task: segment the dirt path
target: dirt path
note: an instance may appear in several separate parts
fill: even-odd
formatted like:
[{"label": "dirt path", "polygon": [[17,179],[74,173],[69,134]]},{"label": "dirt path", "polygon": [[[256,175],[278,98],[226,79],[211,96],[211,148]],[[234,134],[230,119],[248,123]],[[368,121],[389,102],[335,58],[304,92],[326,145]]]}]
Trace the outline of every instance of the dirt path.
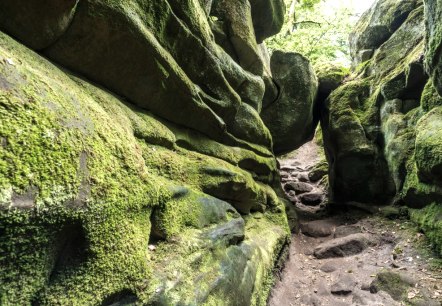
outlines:
[{"label": "dirt path", "polygon": [[[326,306],[355,305],[381,305],[390,306],[401,305],[438,306],[442,305],[442,273],[440,262],[432,259],[425,236],[415,231],[412,224],[397,210],[389,208],[376,208],[380,213],[369,213],[348,206],[331,209],[326,205],[327,199],[323,186],[324,179],[313,182],[309,179],[309,174],[315,170],[315,166],[320,160],[318,156],[318,147],[312,142],[280,161],[284,188],[300,215],[301,231],[293,236],[288,260],[273,291],[269,302],[269,306],[302,305]],[[320,202],[305,201],[303,195],[322,193]]]}]

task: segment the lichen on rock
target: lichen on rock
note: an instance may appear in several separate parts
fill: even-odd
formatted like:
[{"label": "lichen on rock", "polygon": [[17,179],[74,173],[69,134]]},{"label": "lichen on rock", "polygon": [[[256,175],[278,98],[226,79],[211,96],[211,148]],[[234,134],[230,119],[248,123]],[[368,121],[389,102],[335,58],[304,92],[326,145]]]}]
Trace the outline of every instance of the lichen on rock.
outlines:
[{"label": "lichen on rock", "polygon": [[[0,247],[5,252],[0,257],[0,300],[2,305],[106,305],[116,303],[165,304],[265,305],[274,276],[273,272],[288,241],[289,230],[284,201],[278,183],[277,164],[272,149],[272,137],[259,115],[265,88],[260,71],[234,59],[216,43],[210,23],[211,4],[195,0],[150,2],[141,0],[129,3],[114,1],[89,1],[71,2],[73,9],[56,10],[56,4],[46,0],[47,15],[40,16],[33,4],[7,1],[1,5],[9,15],[0,14],[0,28],[27,46],[22,45],[4,33],[0,33]],[[242,7],[250,19],[249,27],[255,27],[253,5]],[[252,47],[258,50],[256,36],[251,36]],[[43,52],[48,60],[26,47]],[[283,10],[276,1],[274,10]],[[14,16],[21,11],[27,14]]]},{"label": "lichen on rock", "polygon": [[441,177],[441,162],[442,152],[440,116],[441,97],[438,82],[440,65],[437,53],[441,43],[438,35],[439,25],[435,22],[440,11],[439,1],[396,1],[380,0],[375,2],[370,10],[363,15],[350,39],[351,52],[355,66],[347,80],[328,97],[321,109],[321,123],[324,134],[324,143],[329,164],[331,196],[333,201],[342,202],[354,201],[367,203],[402,204],[416,209],[411,218],[430,236],[439,252],[440,243],[437,237],[438,223],[431,215],[442,201]]}]

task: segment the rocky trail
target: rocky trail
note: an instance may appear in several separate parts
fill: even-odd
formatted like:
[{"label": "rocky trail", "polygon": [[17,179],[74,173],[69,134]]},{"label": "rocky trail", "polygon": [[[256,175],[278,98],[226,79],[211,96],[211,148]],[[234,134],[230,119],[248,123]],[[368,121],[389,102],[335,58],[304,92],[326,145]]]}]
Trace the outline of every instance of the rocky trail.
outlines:
[{"label": "rocky trail", "polygon": [[284,157],[281,161],[281,173],[284,189],[298,212],[300,220],[300,231],[292,236],[289,257],[273,291],[268,306],[291,305],[337,306],[352,305],[410,305],[435,306],[442,305],[442,271],[439,260],[433,259],[426,237],[421,233],[415,230],[412,224],[406,217],[406,212],[392,207],[375,207],[368,211],[356,203],[344,206],[327,205],[326,185],[327,177],[318,170],[321,159],[318,153],[320,149],[314,142],[310,142],[291,155]]}]

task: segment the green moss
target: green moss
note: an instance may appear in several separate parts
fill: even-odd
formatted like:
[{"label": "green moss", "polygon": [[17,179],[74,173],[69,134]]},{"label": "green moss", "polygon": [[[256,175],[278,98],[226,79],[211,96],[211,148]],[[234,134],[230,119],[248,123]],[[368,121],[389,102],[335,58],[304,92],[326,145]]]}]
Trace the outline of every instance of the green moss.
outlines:
[{"label": "green moss", "polygon": [[415,155],[414,153],[407,162],[406,167],[406,176],[403,188],[401,195],[402,198],[408,206],[416,208],[420,208],[430,204],[433,202],[442,200],[442,188],[436,185],[429,184],[425,183],[420,180],[418,175],[418,171],[415,160]]},{"label": "green moss", "polygon": [[367,140],[363,132],[362,117],[367,109],[367,98],[369,97],[370,83],[370,79],[363,79],[361,80],[354,80],[345,84],[332,93],[329,99],[328,105],[329,111],[329,122],[328,133],[339,133],[333,141],[343,152],[349,150],[359,150],[367,146]]},{"label": "green moss", "polygon": [[344,80],[350,73],[350,69],[333,63],[321,63],[314,67],[319,83],[319,91],[322,91],[327,94],[337,88]]},{"label": "green moss", "polygon": [[146,157],[146,164],[157,174],[174,181],[181,185],[184,185],[229,202],[241,213],[247,213],[255,206],[263,205],[266,206],[268,202],[268,193],[262,185],[255,182],[251,174],[232,165],[230,163],[195,152],[190,152],[178,147],[173,151],[160,147],[148,146],[142,144],[143,153]]},{"label": "green moss", "polygon": [[[78,305],[96,304],[108,295],[125,287],[133,289],[150,274],[146,249],[150,230],[150,208],[166,201],[170,196],[166,181],[149,173],[133,131],[125,125],[124,112],[107,112],[89,96],[89,90],[85,91],[63,73],[47,62],[37,57],[2,34],[1,58],[9,58],[18,64],[10,66],[5,60],[0,63],[2,74],[13,88],[3,93],[0,99],[0,136],[3,140],[0,152],[0,187],[2,198],[1,225],[6,239],[1,240],[2,249],[12,250],[6,255],[2,256],[0,276],[2,284],[1,300],[7,305],[12,303],[27,304],[35,298],[42,304],[65,304],[71,301]],[[86,257],[74,267],[54,273],[55,260],[63,249],[58,243],[67,224],[79,224],[76,229],[84,233]],[[107,104],[117,103],[115,98],[108,98]],[[33,63],[32,67],[20,63]],[[37,246],[39,251],[32,251]]]},{"label": "green moss", "polygon": [[410,211],[410,216],[412,221],[416,223],[424,232],[432,244],[435,250],[440,257],[442,257],[442,205],[439,203],[434,203],[422,209],[414,209]]},{"label": "green moss", "polygon": [[397,301],[401,301],[406,299],[406,294],[409,288],[413,285],[410,280],[405,279],[402,275],[388,270],[380,271],[376,276],[376,278],[371,285],[371,291],[377,292],[382,290],[390,294],[393,299]]},{"label": "green moss", "polygon": [[322,130],[320,125],[319,124],[315,131],[314,140],[317,145],[323,148],[324,146],[323,139],[323,135]]},{"label": "green moss", "polygon": [[[206,240],[207,234],[212,232],[218,225],[205,227],[203,232],[195,228],[185,228],[175,235],[172,243],[159,242],[152,254],[152,265],[156,275],[146,289],[145,294],[141,298],[142,302],[166,305],[185,304],[210,305],[230,305],[242,302],[253,305],[265,305],[273,279],[273,269],[283,247],[288,241],[289,233],[287,228],[278,224],[283,221],[284,215],[277,213],[263,215],[259,213],[246,217],[245,240],[241,243],[229,245],[221,241],[214,245]],[[149,296],[148,292],[154,292],[153,299]],[[193,285],[198,282],[197,288]]]},{"label": "green moss", "polygon": [[[98,90],[92,85],[76,77],[70,76],[95,102],[101,106],[106,113],[113,114],[121,114],[115,118],[120,126],[131,128],[131,132],[138,138],[152,144],[159,145],[169,148],[172,148],[176,140],[174,133],[152,114],[142,109],[132,105],[123,103],[121,99],[111,93],[104,90]],[[110,99],[114,103],[109,103]]]},{"label": "green moss", "polygon": [[367,60],[357,65],[353,70],[353,72],[352,77],[354,78],[358,76],[364,76],[368,67],[371,65],[371,60]]},{"label": "green moss", "polygon": [[282,268],[281,257],[289,242],[290,236],[290,229],[287,227],[275,227],[274,224],[285,224],[286,220],[285,214],[270,214],[267,219],[261,219],[247,220],[246,229],[251,240],[256,242],[261,249],[262,250],[268,249],[268,245],[271,244],[273,252],[271,253],[261,251],[259,255],[262,259],[256,259],[259,264],[258,268],[260,271],[258,275],[260,287],[254,288],[251,305],[267,305],[267,300],[271,290],[274,286],[278,269]]},{"label": "green moss", "polygon": [[[209,194],[227,201],[245,213],[258,206],[267,211],[258,232],[246,237],[248,244],[256,244],[256,257],[250,257],[255,264],[266,264],[256,271],[267,271],[274,265],[274,257],[260,254],[277,252],[281,242],[287,238],[287,221],[282,204],[269,186],[255,181],[253,175],[243,169],[255,168],[269,176],[274,175],[274,160],[271,153],[256,154],[265,150],[259,148],[251,152],[218,146],[206,139],[210,148],[201,154],[177,146],[174,132],[152,115],[126,105],[117,97],[65,73],[0,33],[0,86],[6,86],[0,96],[0,248],[9,251],[0,254],[0,300],[3,305],[28,305],[35,303],[42,305],[97,305],[119,292],[129,292],[145,303],[156,300],[158,285],[170,291],[171,301],[178,296],[189,297],[199,295],[192,291],[196,282],[212,293],[210,286],[220,274],[219,265],[226,257],[226,245],[215,245],[200,235],[239,214],[233,210],[223,217],[217,210],[208,210],[200,201]],[[148,250],[153,226],[161,231],[166,241],[160,243],[155,253]],[[267,284],[267,272],[257,272],[256,287]],[[170,279],[178,268],[187,276],[174,283]],[[258,243],[260,234],[268,233],[268,242]],[[176,185],[189,190],[184,196],[176,192]],[[221,303],[226,291],[220,291],[215,297]],[[252,166],[241,164],[248,159],[254,161]],[[208,153],[219,148],[225,151]],[[239,258],[249,258],[243,253]],[[13,60],[14,65],[3,59]]]},{"label": "green moss", "polygon": [[180,147],[194,151],[226,161],[233,165],[252,172],[256,174],[260,180],[269,181],[273,178],[268,176],[276,170],[276,161],[274,157],[268,157],[254,152],[254,151],[235,146],[227,146],[208,138],[203,135],[193,131],[175,127],[174,131],[178,140],[177,143]]},{"label": "green moss", "polygon": [[198,192],[192,191],[184,187],[177,187],[172,190],[178,190],[173,199],[162,206],[155,209],[151,218],[154,233],[158,238],[170,241],[187,228],[194,228],[201,229],[210,225],[231,219],[241,217],[228,203]]},{"label": "green moss", "polygon": [[438,183],[442,182],[442,117],[442,107],[436,107],[421,118],[417,126],[416,146],[415,157],[418,170],[418,174],[421,181],[438,185]]},{"label": "green moss", "polygon": [[[224,289],[215,291],[204,305],[233,305],[243,300],[247,302],[247,299],[237,293],[240,292],[246,294],[251,293],[250,305],[263,306],[267,304],[267,299],[275,280],[277,264],[284,249],[287,245],[290,235],[288,227],[280,227],[274,225],[284,222],[285,215],[277,214],[268,214],[264,216],[257,214],[256,216],[252,215],[246,218],[246,239],[251,242],[246,242],[244,247],[250,250],[248,263],[243,265],[238,262],[235,262],[243,268],[247,266],[246,270],[252,269],[257,271],[254,282],[260,285],[250,288],[250,276],[247,275],[247,270],[241,280],[233,279],[231,284],[224,284]],[[243,290],[236,291],[234,286],[241,286]],[[227,296],[221,293],[226,291],[232,294]],[[271,252],[265,251],[269,249],[274,250]],[[236,264],[233,260],[232,264]]]},{"label": "green moss", "polygon": [[442,99],[437,92],[435,88],[431,79],[427,82],[427,83],[422,93],[421,100],[421,106],[423,110],[428,111],[438,106],[442,106]]},{"label": "green moss", "polygon": [[342,81],[342,79],[346,77],[350,72],[350,70],[348,67],[340,66],[336,65],[332,63],[322,63],[319,65],[314,67],[318,78],[320,79],[324,77],[330,77],[333,79]]},{"label": "green moss", "polygon": [[101,221],[95,217],[92,210],[84,220],[84,229],[89,246],[86,259],[72,268],[60,271],[51,277],[51,283],[39,295],[38,302],[43,305],[64,305],[68,304],[81,305],[95,305],[116,292],[128,290],[140,295],[140,287],[146,279],[150,278],[152,271],[148,264],[147,241],[150,231],[150,225],[149,212],[119,212],[113,211],[106,214],[101,213]]}]

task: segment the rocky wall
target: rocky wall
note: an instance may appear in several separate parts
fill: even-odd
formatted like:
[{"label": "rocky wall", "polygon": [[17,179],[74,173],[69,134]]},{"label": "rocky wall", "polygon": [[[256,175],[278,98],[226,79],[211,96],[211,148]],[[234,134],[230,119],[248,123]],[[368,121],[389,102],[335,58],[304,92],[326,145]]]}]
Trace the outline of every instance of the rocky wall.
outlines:
[{"label": "rocky wall", "polygon": [[[0,174],[0,305],[7,305],[221,305],[265,305],[272,281],[296,217],[285,204],[280,188],[273,143],[279,136],[268,129],[261,118],[261,110],[279,101],[281,87],[273,80],[270,62],[263,40],[279,31],[282,26],[285,6],[281,0],[208,1],[204,0],[116,1],[112,0],[44,1],[4,0],[0,5]],[[306,84],[311,87],[305,112],[311,117],[317,84]],[[289,69],[291,74],[306,68],[307,80],[315,78],[307,63]]]},{"label": "rocky wall", "polygon": [[441,98],[439,88],[440,51],[441,43],[438,33],[440,29],[439,20],[442,4],[438,1],[397,1],[379,0],[363,15],[350,39],[354,61],[353,71],[344,84],[332,93],[322,107],[321,123],[324,133],[324,139],[330,170],[331,199],[336,202],[360,202],[370,204],[385,204],[392,203],[409,206],[412,210],[411,216],[427,233],[441,255],[442,235],[442,182],[440,178],[442,157],[442,118],[440,114]]}]

